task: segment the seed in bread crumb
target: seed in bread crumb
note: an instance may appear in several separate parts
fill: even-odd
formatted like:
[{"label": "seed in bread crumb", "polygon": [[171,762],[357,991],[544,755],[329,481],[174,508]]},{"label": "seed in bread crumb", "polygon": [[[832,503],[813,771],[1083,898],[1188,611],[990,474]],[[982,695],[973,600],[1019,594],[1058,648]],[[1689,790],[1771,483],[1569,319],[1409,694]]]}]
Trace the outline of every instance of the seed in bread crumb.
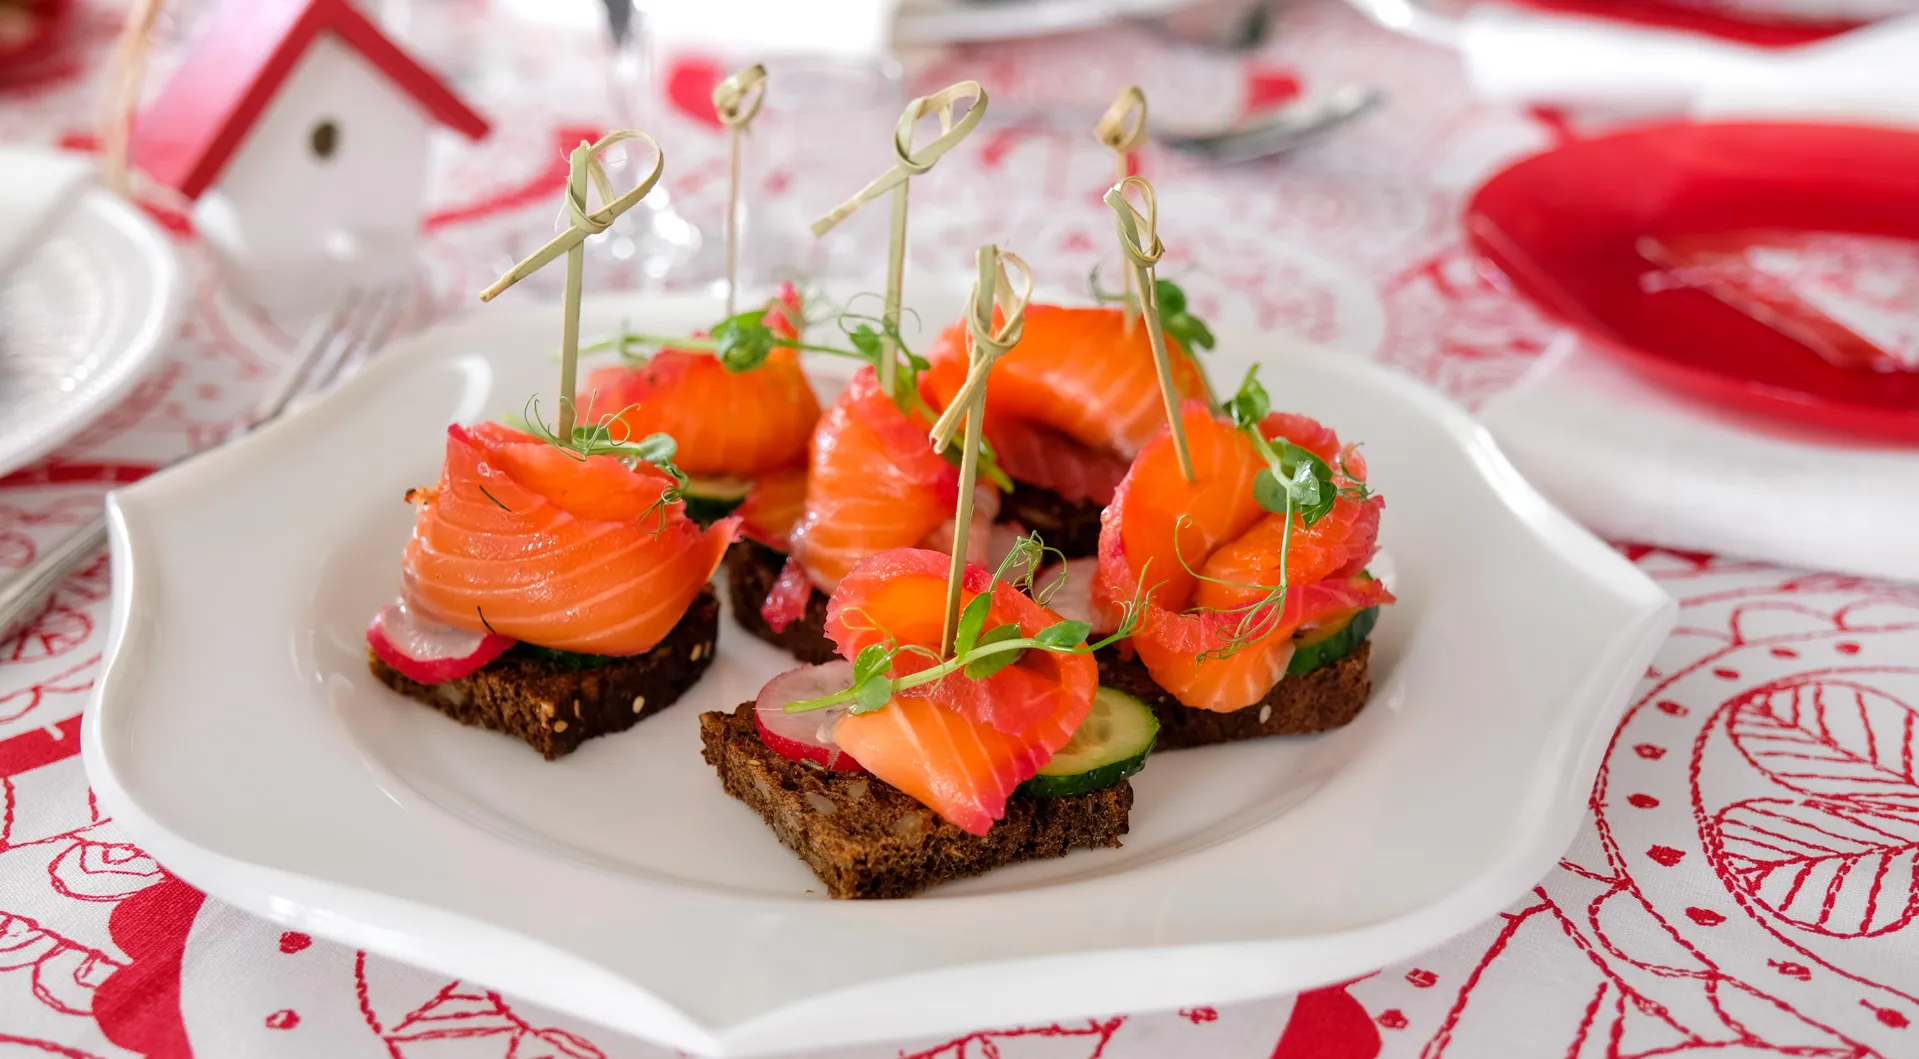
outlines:
[{"label": "seed in bread crumb", "polygon": [[573,702],[573,712],[576,719],[581,719],[581,704],[580,700],[576,699]]},{"label": "seed in bread crumb", "polygon": [[828,797],[818,792],[807,792],[805,798],[811,808],[822,815],[831,815],[837,810],[837,805]]},{"label": "seed in bread crumb", "polygon": [[896,836],[906,839],[916,839],[920,837],[923,831],[925,823],[924,814],[916,811],[904,815],[894,822],[891,829]]},{"label": "seed in bread crumb", "polygon": [[1259,722],[1262,726],[1269,721],[1273,712],[1273,707],[1269,704],[1262,706],[1259,716]]},{"label": "seed in bread crumb", "polygon": [[691,649],[689,653],[689,661],[698,661],[702,656],[704,649],[704,643],[696,643]]},{"label": "seed in bread crumb", "polygon": [[552,718],[555,712],[555,705],[550,702],[544,702],[540,704],[540,713],[545,717]]},{"label": "seed in bread crumb", "polygon": [[862,779],[851,782],[847,787],[847,792],[850,797],[857,800],[865,797],[868,792],[868,784],[866,780]]},{"label": "seed in bread crumb", "polygon": [[568,725],[564,720],[557,720],[553,722],[552,729],[555,733],[559,733],[563,732],[567,729]]},{"label": "seed in bread crumb", "polygon": [[645,707],[646,699],[644,695],[636,695],[632,701],[632,709],[635,714],[641,713]]}]

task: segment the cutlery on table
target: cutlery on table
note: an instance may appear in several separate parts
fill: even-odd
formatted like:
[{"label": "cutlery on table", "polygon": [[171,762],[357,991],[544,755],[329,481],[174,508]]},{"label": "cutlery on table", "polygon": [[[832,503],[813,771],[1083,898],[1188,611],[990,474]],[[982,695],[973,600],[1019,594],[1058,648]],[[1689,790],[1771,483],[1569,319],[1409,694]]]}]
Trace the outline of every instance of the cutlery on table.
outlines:
[{"label": "cutlery on table", "polygon": [[[1149,122],[1149,138],[1172,151],[1209,164],[1232,164],[1283,154],[1313,142],[1371,110],[1387,98],[1381,89],[1350,83],[1303,98],[1221,128],[1198,131],[1171,128]],[[1094,112],[1045,108],[1035,105],[995,104],[988,121],[1082,135],[1094,126],[1100,115]]]},{"label": "cutlery on table", "polygon": [[1202,161],[1221,164],[1245,162],[1286,153],[1317,140],[1374,108],[1386,98],[1382,89],[1350,83],[1305,98],[1222,129],[1200,133],[1176,132],[1159,128],[1149,128],[1150,138],[1171,150]]},{"label": "cutlery on table", "polygon": [[[401,284],[349,291],[338,305],[309,328],[296,350],[292,364],[261,398],[239,432],[244,433],[276,419],[301,396],[316,394],[353,370],[391,336],[408,292]],[[74,533],[50,547],[0,589],[0,642],[11,640],[45,612],[59,586],[106,542],[108,533],[104,511]],[[199,450],[170,462],[167,467],[193,457]]]}]

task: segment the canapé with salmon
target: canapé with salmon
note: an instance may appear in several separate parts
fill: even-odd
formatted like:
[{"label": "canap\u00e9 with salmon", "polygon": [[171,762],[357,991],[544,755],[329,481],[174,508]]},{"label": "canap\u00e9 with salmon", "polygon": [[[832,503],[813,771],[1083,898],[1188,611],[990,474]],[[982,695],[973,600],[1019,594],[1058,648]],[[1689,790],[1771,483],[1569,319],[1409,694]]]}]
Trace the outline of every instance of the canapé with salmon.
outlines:
[{"label": "canap\u00e9 with salmon", "polygon": [[827,630],[842,657],[785,673],[767,684],[756,702],[701,715],[703,750],[728,792],[759,813],[837,898],[904,897],[935,884],[1023,860],[1063,856],[1074,848],[1117,846],[1127,829],[1133,791],[1127,779],[1143,765],[1158,727],[1150,711],[1136,700],[1100,689],[1085,623],[1064,620],[1031,597],[1032,582],[1011,575],[1034,568],[1039,543],[1025,537],[994,573],[969,564],[962,579],[960,618],[950,651],[941,651],[950,556],[912,547],[867,556],[841,577],[828,605]]},{"label": "canap\u00e9 with salmon", "polygon": [[[1101,515],[1140,448],[1165,426],[1165,414],[1145,320],[1121,306],[1076,307],[1034,305],[1027,307],[1022,342],[996,364],[989,387],[984,435],[1012,486],[1000,508],[1000,517],[1041,533],[1049,544],[1072,558],[1097,552]],[[1171,282],[1161,281],[1160,306],[1174,385],[1181,398],[1208,399],[1207,381],[1188,344],[1212,344],[1212,335],[1186,311],[1185,296]],[[967,377],[966,326],[963,320],[947,330],[928,352],[929,370],[921,376],[922,390],[931,405],[944,409]]]},{"label": "canap\u00e9 with salmon", "polygon": [[1100,654],[1100,683],[1147,702],[1162,722],[1162,748],[1328,730],[1351,721],[1370,695],[1370,631],[1392,594],[1366,570],[1376,551],[1383,500],[1366,485],[1366,465],[1354,446],[1343,446],[1334,431],[1303,415],[1269,412],[1267,395],[1250,372],[1237,395],[1216,410],[1189,400],[1180,415],[1194,475],[1186,479],[1168,430],[1141,449],[1102,517],[1100,552],[1086,607],[1095,628],[1112,625],[1125,612],[1137,622],[1130,636]]},{"label": "canap\u00e9 with salmon", "polygon": [[438,483],[406,493],[415,510],[415,528],[402,556],[400,598],[378,611],[367,631],[372,672],[387,685],[460,721],[519,736],[550,760],[570,752],[586,739],[625,728],[674,702],[711,664],[720,608],[709,580],[736,533],[736,517],[701,526],[686,515],[670,437],[655,435],[630,443],[604,421],[563,443],[492,423],[448,427],[444,467]]},{"label": "canap\u00e9 with salmon", "polygon": [[[824,662],[840,655],[825,629],[829,597],[851,570],[873,555],[896,548],[927,548],[951,553],[960,473],[955,461],[926,443],[932,417],[903,370],[898,395],[888,395],[880,385],[875,368],[863,366],[818,421],[805,477],[765,490],[768,509],[784,499],[785,506],[777,514],[761,515],[752,510],[756,496],[740,512],[769,523],[793,513],[784,543],[757,534],[727,557],[729,592],[736,618],[748,631],[785,649],[803,661]],[[969,555],[986,557],[993,553],[992,529],[1002,495],[999,487],[983,481],[974,487],[974,513],[968,527]]]},{"label": "canap\u00e9 with salmon", "polygon": [[676,464],[689,478],[685,491],[688,513],[700,522],[739,512],[742,535],[784,550],[786,534],[799,511],[795,493],[804,491],[809,444],[820,415],[819,402],[801,366],[799,349],[803,304],[798,290],[789,282],[762,306],[722,321],[709,332],[668,343],[649,356],[631,357],[632,336],[610,339],[595,346],[619,350],[623,361],[592,370],[575,401],[587,419],[611,413],[621,436],[642,437],[661,432],[677,440]]}]

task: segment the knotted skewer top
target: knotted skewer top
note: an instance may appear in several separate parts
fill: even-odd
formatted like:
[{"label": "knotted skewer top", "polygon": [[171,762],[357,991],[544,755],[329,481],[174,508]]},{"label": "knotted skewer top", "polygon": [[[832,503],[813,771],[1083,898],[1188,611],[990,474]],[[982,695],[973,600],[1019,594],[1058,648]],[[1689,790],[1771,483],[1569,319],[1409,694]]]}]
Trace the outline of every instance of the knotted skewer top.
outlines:
[{"label": "knotted skewer top", "polygon": [[[929,432],[933,447],[944,450],[959,427],[965,414],[979,403],[992,365],[1018,344],[1022,337],[1025,313],[1033,293],[1034,281],[1030,267],[1016,253],[996,251],[979,255],[979,275],[970,295],[967,323],[970,338],[968,377]],[[1009,264],[1021,280],[1017,288],[1008,277]],[[1000,314],[1000,326],[993,326],[996,305]]]},{"label": "knotted skewer top", "polygon": [[[1103,199],[1116,214],[1120,232],[1122,251],[1132,265],[1138,268],[1152,269],[1164,253],[1164,248],[1157,234],[1157,209],[1156,194],[1151,183],[1138,176],[1129,176],[1121,180],[1106,192]],[[1137,190],[1145,207],[1143,211],[1133,206],[1124,193],[1129,190]]]},{"label": "knotted skewer top", "polygon": [[[977,253],[978,276],[971,295],[967,319],[969,334],[969,369],[966,381],[929,433],[935,451],[944,451],[960,423],[965,423],[965,436],[960,452],[959,478],[953,523],[954,529],[941,643],[943,655],[954,648],[961,606],[961,593],[981,447],[987,378],[994,362],[1017,345],[1023,332],[1024,315],[1033,290],[1033,272],[1016,254],[1001,253],[995,244],[982,245]],[[1006,264],[1010,262],[1023,281],[1016,291],[1007,274]],[[1002,317],[998,327],[993,326],[996,305]]]},{"label": "knotted skewer top", "polygon": [[1143,146],[1147,138],[1147,124],[1148,106],[1143,92],[1136,84],[1124,88],[1095,125],[1094,135],[1102,145],[1122,156],[1120,163],[1124,164],[1124,155]]},{"label": "knotted skewer top", "polygon": [[[987,93],[977,81],[962,81],[929,96],[918,97],[909,103],[896,126],[894,137],[895,162],[891,167],[812,225],[814,237],[822,236],[861,207],[915,176],[927,172],[940,158],[969,134],[983,119],[988,103]],[[916,122],[929,114],[938,116],[942,133],[932,142],[917,150],[912,146]],[[965,114],[955,121],[955,105],[968,99],[972,103]]]},{"label": "knotted skewer top", "polygon": [[[573,153],[577,156],[582,154],[587,177],[603,203],[598,210],[588,211],[585,188],[570,181],[563,205],[567,227],[480,293],[480,300],[486,302],[580,244],[589,236],[605,230],[619,216],[643,199],[657,183],[663,171],[664,153],[656,140],[645,132],[627,129],[609,132],[591,144],[583,142]],[[628,140],[641,140],[653,148],[655,156],[651,169],[630,191],[616,197],[599,156],[611,145]]]},{"label": "knotted skewer top", "polygon": [[[1177,388],[1173,377],[1161,319],[1158,294],[1153,269],[1165,251],[1157,233],[1157,201],[1151,182],[1136,176],[1128,176],[1112,186],[1103,197],[1116,216],[1122,251],[1128,261],[1142,318],[1146,324],[1165,412],[1183,477],[1189,482],[1195,481],[1195,472],[1186,440]],[[1127,190],[1137,190],[1144,207],[1143,211],[1135,207],[1126,196]]]},{"label": "knotted skewer top", "polygon": [[765,95],[767,71],[762,64],[753,64],[735,73],[719,83],[712,92],[711,99],[718,119],[729,128],[743,128],[749,124],[760,110]]}]

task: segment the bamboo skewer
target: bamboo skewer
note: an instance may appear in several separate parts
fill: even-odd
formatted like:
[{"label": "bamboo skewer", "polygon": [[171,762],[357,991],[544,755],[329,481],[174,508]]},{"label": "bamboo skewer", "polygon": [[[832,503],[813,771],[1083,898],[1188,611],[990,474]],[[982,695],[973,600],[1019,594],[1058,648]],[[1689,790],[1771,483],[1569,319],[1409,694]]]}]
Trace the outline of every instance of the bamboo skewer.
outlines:
[{"label": "bamboo skewer", "polygon": [[[1123,181],[1131,175],[1130,156],[1146,142],[1148,109],[1143,91],[1136,85],[1130,85],[1121,91],[1095,125],[1094,132],[1096,139],[1115,154],[1116,181]],[[1130,296],[1125,308],[1127,325],[1130,330],[1137,311],[1137,288],[1133,270],[1129,268],[1124,272],[1125,294]]]},{"label": "bamboo skewer", "polygon": [[139,102],[151,47],[153,29],[161,10],[163,0],[133,0],[108,64],[100,132],[104,169],[109,188],[123,198],[132,199],[129,149],[133,113]]},{"label": "bamboo skewer", "polygon": [[[1173,378],[1160,315],[1154,269],[1164,250],[1156,232],[1157,214],[1156,194],[1150,182],[1138,176],[1127,176],[1105,192],[1104,200],[1116,214],[1121,245],[1139,289],[1139,301],[1154,356],[1157,376],[1181,472],[1187,482],[1195,481],[1195,474],[1180,412],[1180,398]],[[1145,206],[1143,214],[1125,197],[1129,189],[1138,191]]]},{"label": "bamboo skewer", "polygon": [[725,271],[726,281],[725,316],[729,318],[735,314],[737,286],[736,275],[740,171],[744,135],[763,102],[766,89],[766,70],[762,64],[754,64],[737,72],[716,86],[712,94],[712,101],[718,118],[730,130],[730,156],[725,238]]},{"label": "bamboo skewer", "polygon": [[[904,267],[910,179],[929,170],[940,158],[978,126],[988,108],[988,94],[977,81],[963,81],[909,103],[896,126],[894,137],[895,164],[811,225],[815,238],[822,236],[867,203],[891,191],[892,201],[887,286],[882,317],[884,332],[878,374],[883,391],[894,397],[901,295]],[[917,121],[929,115],[937,115],[942,130],[938,138],[916,151],[912,140]],[[972,103],[964,115],[954,120],[955,105],[968,100]]]},{"label": "bamboo skewer", "polygon": [[[579,347],[579,312],[583,284],[584,242],[587,237],[604,230],[620,215],[643,199],[657,183],[665,165],[663,151],[649,134],[636,130],[615,130],[590,144],[583,141],[569,156],[569,178],[564,205],[568,227],[481,292],[480,298],[484,303],[565,253],[567,257],[562,330],[561,371],[557,436],[570,443],[575,420],[574,395]],[[628,140],[640,140],[652,146],[656,155],[651,170],[634,188],[616,198],[599,157],[611,145]],[[587,195],[589,184],[604,203],[599,210],[587,211]]]},{"label": "bamboo skewer", "polygon": [[[964,416],[959,486],[941,644],[943,655],[953,650],[958,620],[982,434],[983,415],[989,374],[995,362],[1015,347],[1022,337],[1025,312],[1033,291],[1033,274],[1021,257],[988,244],[978,248],[978,275],[968,304],[969,368],[966,380],[928,435],[936,452],[945,449]],[[1022,279],[1018,289],[1008,280],[1007,265],[1011,265]],[[999,328],[993,326],[995,305],[1002,315]]]}]

